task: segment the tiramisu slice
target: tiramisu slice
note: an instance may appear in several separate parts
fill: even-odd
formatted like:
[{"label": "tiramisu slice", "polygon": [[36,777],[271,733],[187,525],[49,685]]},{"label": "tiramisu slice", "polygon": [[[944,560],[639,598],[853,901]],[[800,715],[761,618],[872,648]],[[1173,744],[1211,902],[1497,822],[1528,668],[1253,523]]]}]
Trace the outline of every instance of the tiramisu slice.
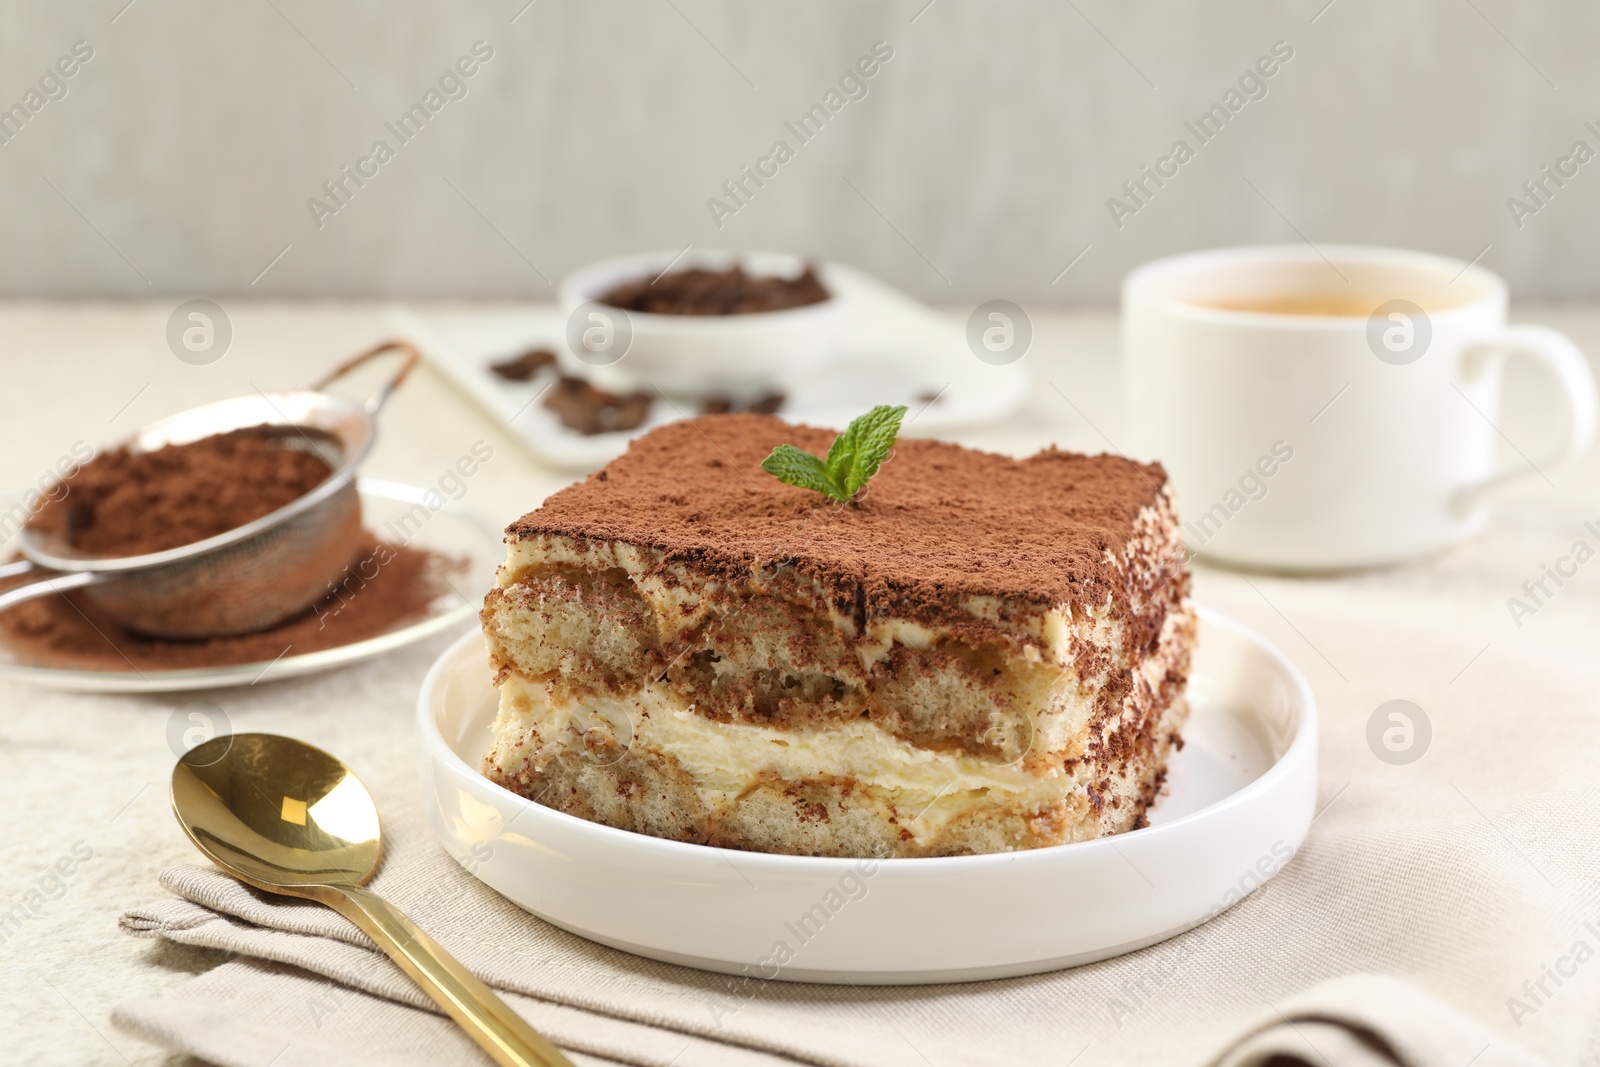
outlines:
[{"label": "tiramisu slice", "polygon": [[891,857],[986,853],[1079,841],[1136,827],[1156,794],[1186,709],[1184,689],[1196,629],[1171,491],[1161,466],[1050,449],[1022,461],[931,441],[901,441],[868,486],[846,504],[778,480],[761,467],[778,444],[825,456],[836,434],[759,415],[724,415],[674,423],[638,439],[624,456],[510,525],[508,558],[482,612],[501,701],[485,773],[507,788],[560,811],[643,834],[741,849],[808,855]]}]

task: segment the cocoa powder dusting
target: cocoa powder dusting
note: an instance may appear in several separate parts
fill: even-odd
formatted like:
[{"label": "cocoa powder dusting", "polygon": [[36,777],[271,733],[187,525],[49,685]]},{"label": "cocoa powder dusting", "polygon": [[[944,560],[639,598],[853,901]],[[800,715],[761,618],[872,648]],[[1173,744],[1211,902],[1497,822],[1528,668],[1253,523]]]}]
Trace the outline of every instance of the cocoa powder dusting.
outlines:
[{"label": "cocoa powder dusting", "polygon": [[28,527],[60,537],[80,552],[112,557],[135,556],[175,548],[209,538],[254,521],[294,501],[325,481],[334,471],[323,458],[267,426],[242,429],[141,453],[122,448],[100,454],[65,480],[66,495],[45,505]]},{"label": "cocoa powder dusting", "polygon": [[759,468],[775,444],[788,443],[822,456],[836,432],[787,423],[770,415],[728,414],[675,422],[635,440],[625,454],[585,481],[561,491],[508,528],[512,539],[551,534],[591,540],[619,540],[658,549],[671,562],[741,581],[754,567],[786,562],[822,585],[841,606],[854,600],[856,612],[906,614],[956,604],[970,596],[997,596],[1042,603],[1102,604],[1123,582],[1112,556],[1124,552],[1141,509],[1156,504],[1167,479],[1164,469],[1111,455],[1089,456],[1050,448],[1022,460],[927,440],[902,440],[856,502],[837,506],[814,492],[782,484]]},{"label": "cocoa powder dusting", "polygon": [[426,615],[434,601],[448,590],[448,579],[462,567],[461,562],[424,550],[369,540],[347,569],[337,589],[311,609],[271,629],[250,634],[191,641],[167,640],[132,634],[69,593],[27,602],[0,614],[0,639],[14,660],[32,666],[84,670],[159,671],[270,662],[281,655],[291,656],[342,646],[382,634]]}]

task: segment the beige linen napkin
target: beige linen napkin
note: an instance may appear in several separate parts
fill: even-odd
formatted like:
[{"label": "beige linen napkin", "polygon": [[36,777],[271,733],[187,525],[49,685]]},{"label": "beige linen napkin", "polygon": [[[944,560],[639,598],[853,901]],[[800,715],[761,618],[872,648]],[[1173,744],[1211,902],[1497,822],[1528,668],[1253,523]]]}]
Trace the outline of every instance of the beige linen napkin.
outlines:
[{"label": "beige linen napkin", "polygon": [[[886,988],[771,983],[745,990],[731,978],[645,960],[590,943],[535,919],[485,888],[448,858],[426,832],[411,776],[375,788],[384,818],[387,860],[373,884],[582,1063],[913,1067],[1008,1064],[1090,1067],[1233,1067],[1300,1062],[1328,1066],[1482,1067],[1600,1062],[1592,1032],[1600,1001],[1600,903],[1592,829],[1599,821],[1600,734],[1590,649],[1504,642],[1485,650],[1448,628],[1383,626],[1364,603],[1332,599],[1319,610],[1303,609],[1281,639],[1314,681],[1323,711],[1321,812],[1302,851],[1266,886],[1202,927],[1136,954],[1053,974],[977,984]],[[161,882],[177,896],[126,913],[127,931],[236,955],[170,996],[126,1001],[113,1016],[122,1029],[228,1067],[487,1062],[355,928],[326,908],[260,896],[207,867],[166,870]],[[1423,759],[1402,767],[1379,760],[1366,740],[1372,710],[1396,696],[1414,700],[1432,716],[1431,747]],[[1249,595],[1222,608],[1262,625],[1261,603]],[[1051,901],[973,900],[970,907],[1051,907]],[[1476,654],[1467,685],[1450,680]]]}]

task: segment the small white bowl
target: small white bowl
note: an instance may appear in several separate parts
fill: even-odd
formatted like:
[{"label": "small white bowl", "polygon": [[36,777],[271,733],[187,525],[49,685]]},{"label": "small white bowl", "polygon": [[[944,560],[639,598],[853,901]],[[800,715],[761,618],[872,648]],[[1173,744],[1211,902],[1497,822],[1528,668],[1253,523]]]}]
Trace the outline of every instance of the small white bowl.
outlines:
[{"label": "small white bowl", "polygon": [[1109,838],[1036,850],[977,856],[871,861],[740,852],[653,838],[589,822],[531,802],[489,782],[478,769],[489,744],[496,700],[481,634],[467,634],[441,656],[425,678],[418,705],[423,803],[431,828],[448,852],[488,886],[549,922],[597,942],[651,958],[717,971],[796,981],[892,984],[967,981],[1037,973],[1104,959],[1164,940],[1209,919],[1264,883],[1290,859],[1310,828],[1316,797],[1316,715],[1312,691],[1295,667],[1256,633],[1203,609],[1184,747],[1170,762],[1169,790],[1151,812],[1151,826]]},{"label": "small white bowl", "polygon": [[851,301],[828,266],[818,265],[818,277],[831,296],[820,303],[789,309],[733,315],[675,315],[627,311],[601,306],[588,309],[608,315],[614,329],[632,331],[625,351],[617,357],[584,354],[573,341],[590,321],[587,312],[575,329],[571,317],[621,283],[652,279],[665,272],[696,268],[723,270],[741,264],[749,275],[795,277],[805,269],[807,261],[792,255],[764,252],[734,252],[691,249],[688,253],[660,252],[631,255],[591,264],[568,275],[559,286],[563,313],[569,317],[568,346],[559,355],[564,369],[608,388],[657,388],[666,393],[751,399],[783,389],[835,356]]}]

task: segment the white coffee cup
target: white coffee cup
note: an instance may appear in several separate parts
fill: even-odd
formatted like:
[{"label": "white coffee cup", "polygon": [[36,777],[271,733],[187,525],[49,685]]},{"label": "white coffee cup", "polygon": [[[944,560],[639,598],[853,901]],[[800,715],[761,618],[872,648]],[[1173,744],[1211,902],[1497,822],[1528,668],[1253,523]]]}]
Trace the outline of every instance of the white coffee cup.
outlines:
[{"label": "white coffee cup", "polygon": [[[1187,545],[1202,558],[1272,569],[1327,570],[1389,563],[1432,553],[1471,534],[1487,522],[1487,491],[1516,478],[1539,478],[1588,447],[1596,429],[1596,384],[1584,357],[1567,337],[1543,326],[1507,326],[1507,287],[1501,278],[1481,266],[1423,253],[1368,247],[1295,245],[1222,249],[1166,258],[1134,270],[1122,283],[1125,391],[1132,421],[1129,445],[1136,456],[1163,462],[1174,485]],[[1564,401],[1560,447],[1496,467],[1502,368],[1508,356],[1528,357],[1553,378]],[[1315,314],[1289,313],[1307,293],[1349,305]]]}]

